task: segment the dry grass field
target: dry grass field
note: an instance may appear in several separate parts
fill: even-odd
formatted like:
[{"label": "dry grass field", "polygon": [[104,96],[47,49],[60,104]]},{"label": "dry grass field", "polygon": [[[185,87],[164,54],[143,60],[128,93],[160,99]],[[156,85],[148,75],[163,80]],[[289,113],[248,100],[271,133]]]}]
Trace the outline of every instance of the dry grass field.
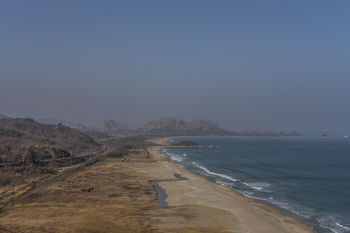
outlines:
[{"label": "dry grass field", "polygon": [[[60,169],[57,175],[48,174],[27,180],[23,184],[14,186],[6,186],[0,189],[0,233],[11,232],[15,233],[28,232],[72,232],[76,233],[87,232],[218,232],[222,230],[216,226],[221,222],[229,220],[222,217],[227,214],[214,209],[186,206],[181,206],[165,208],[155,203],[156,193],[149,181],[154,178],[146,170],[157,169],[157,161],[147,159],[147,154],[144,150],[138,149],[123,158],[106,158],[92,165],[86,164],[80,167]],[[212,216],[215,211],[217,212],[214,218],[207,216]]]},{"label": "dry grass field", "polygon": [[[62,171],[57,175],[50,178],[46,177],[46,181],[33,188],[29,185],[29,181],[24,184],[17,187],[8,187],[3,189],[1,193],[3,207],[1,211],[0,226],[0,231],[5,232],[150,232],[142,219],[136,212],[155,205],[152,201],[155,197],[155,193],[152,186],[148,181],[137,176],[137,172],[130,168],[130,159],[138,159],[131,155],[128,159],[108,159],[91,166],[86,167],[66,169],[68,171]],[[8,204],[3,203],[9,200]]]},{"label": "dry grass field", "polygon": [[[13,173],[19,178],[0,187],[0,233],[27,233],[36,232],[65,233],[81,233],[114,232],[127,233],[150,232],[183,233],[206,232],[248,232],[277,233],[312,232],[310,227],[296,219],[284,215],[279,211],[240,194],[227,187],[213,183],[185,169],[184,165],[166,162],[166,156],[160,153],[161,146],[154,146],[162,143],[166,138],[152,139],[153,146],[148,140],[138,140],[130,139],[114,139],[105,142],[109,149],[101,154],[98,158],[74,166],[60,167],[52,167],[53,172],[41,173],[32,173],[33,169],[27,169],[22,173]],[[157,198],[157,193],[149,181],[157,181],[168,196],[165,200],[169,207],[164,207],[154,202]],[[187,178],[184,180],[177,179],[179,176]]]}]

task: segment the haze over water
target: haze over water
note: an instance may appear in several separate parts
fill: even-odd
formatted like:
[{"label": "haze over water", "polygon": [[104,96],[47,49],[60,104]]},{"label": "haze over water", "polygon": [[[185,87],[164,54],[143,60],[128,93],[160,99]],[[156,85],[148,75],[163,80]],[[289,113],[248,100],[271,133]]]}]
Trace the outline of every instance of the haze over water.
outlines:
[{"label": "haze over water", "polygon": [[0,49],[0,113],[12,117],[30,117],[35,119],[54,118],[95,126],[103,120],[110,119],[134,127],[165,117],[178,117],[186,121],[198,118],[214,122],[226,130],[275,131],[294,131],[339,132],[350,135],[349,87],[350,83],[350,29],[350,1],[289,1],[156,1],[0,1],[1,38]]}]

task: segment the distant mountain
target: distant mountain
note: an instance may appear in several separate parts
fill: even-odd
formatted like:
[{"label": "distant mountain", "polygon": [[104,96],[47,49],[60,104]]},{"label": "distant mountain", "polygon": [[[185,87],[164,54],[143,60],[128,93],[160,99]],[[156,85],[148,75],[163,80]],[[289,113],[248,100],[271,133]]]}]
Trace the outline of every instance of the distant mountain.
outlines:
[{"label": "distant mountain", "polygon": [[127,132],[132,130],[132,129],[125,125],[120,123],[118,123],[112,120],[105,120],[98,126],[94,128],[93,129],[97,131],[104,132],[118,133],[119,132]]},{"label": "distant mountain", "polygon": [[174,117],[167,118],[163,118],[163,119],[151,122],[136,130],[144,133],[160,135],[160,134],[169,135],[231,135],[232,133],[224,130],[216,124],[209,121],[204,121],[200,119],[196,119],[189,122],[182,121],[181,119]]},{"label": "distant mountain", "polygon": [[10,118],[4,115],[0,114],[0,119],[5,118]]},{"label": "distant mountain", "polygon": [[56,125],[60,123],[66,126],[74,126],[74,124],[73,123],[58,119],[48,118],[44,118],[46,119],[40,119],[36,121],[40,123],[47,124]]},{"label": "distant mountain", "polygon": [[200,119],[195,119],[193,120],[187,124],[187,127],[191,130],[211,131],[219,132],[223,132],[225,131],[216,124],[209,121],[210,120],[204,121]]},{"label": "distant mountain", "polygon": [[170,118],[165,118],[145,124],[144,126],[136,129],[131,128],[123,124],[116,122],[112,120],[106,120],[102,122],[99,126],[93,128],[87,129],[83,128],[84,126],[77,127],[79,126],[73,127],[82,131],[97,131],[103,133],[129,134],[132,135],[158,135],[181,136],[206,136],[210,135],[215,136],[246,136],[269,137],[278,137],[303,136],[298,133],[285,133],[253,132],[251,133],[247,132],[243,132],[239,133],[231,131],[227,131],[221,128],[216,124],[208,120],[195,119],[189,122],[187,122],[175,117],[168,117]]},{"label": "distant mountain", "polygon": [[144,134],[159,135],[232,135],[232,133],[222,129],[216,124],[209,121],[205,121],[198,119],[193,120],[190,122],[185,122],[178,118],[174,117],[170,117],[168,118],[164,118],[160,120],[154,121],[144,125],[142,128],[133,129],[123,124],[116,122],[112,120],[106,120],[102,122],[99,126],[93,128],[93,130],[101,132],[109,133],[130,134],[139,134],[146,135]]},{"label": "distant mountain", "polygon": [[164,118],[160,120],[155,121],[148,123],[139,129],[146,132],[155,131],[173,131],[178,132],[185,131],[187,128],[187,122],[183,121],[178,118],[174,117],[170,117],[168,118]]}]

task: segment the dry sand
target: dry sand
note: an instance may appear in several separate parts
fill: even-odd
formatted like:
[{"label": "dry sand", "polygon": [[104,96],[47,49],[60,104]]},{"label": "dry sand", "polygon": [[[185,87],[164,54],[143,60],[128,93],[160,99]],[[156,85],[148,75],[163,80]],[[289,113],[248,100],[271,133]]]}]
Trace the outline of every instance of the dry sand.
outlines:
[{"label": "dry sand", "polygon": [[[213,183],[185,169],[183,165],[166,161],[166,156],[160,153],[161,147],[152,147],[147,149],[152,159],[146,159],[146,153],[139,153],[123,159],[107,159],[90,166],[72,169],[61,173],[53,178],[6,202],[1,198],[14,192],[13,188],[4,189],[0,190],[0,233],[11,232],[135,232],[250,232],[254,233],[293,232],[301,233],[306,232],[312,232],[310,228],[296,219],[284,215],[275,209],[245,197],[227,187]],[[149,180],[166,180],[158,183],[165,191],[168,196],[166,200],[169,207],[164,207],[153,202],[157,196]],[[173,174],[178,174],[190,180],[179,181]],[[169,139],[158,140],[158,144]]]},{"label": "dry sand", "polygon": [[[167,162],[165,156],[160,153],[161,148],[154,147],[149,149],[154,158],[158,160],[158,170],[151,169],[147,172],[151,173],[153,177],[159,177],[159,180],[175,180],[173,181],[162,181],[158,183],[165,191],[168,196],[166,200],[168,203],[169,207],[188,206],[206,208],[210,208],[219,212],[228,215],[230,220],[226,222],[220,222],[222,228],[227,231],[238,232],[248,232],[275,233],[288,232],[292,233],[313,232],[309,226],[294,218],[284,215],[279,211],[265,204],[261,204],[254,200],[246,197],[231,189],[225,186],[213,183],[204,178],[193,173],[185,169],[185,166],[180,164]],[[188,180],[177,181],[173,174],[178,174],[184,177],[188,178]],[[216,215],[213,210],[212,216]]]}]

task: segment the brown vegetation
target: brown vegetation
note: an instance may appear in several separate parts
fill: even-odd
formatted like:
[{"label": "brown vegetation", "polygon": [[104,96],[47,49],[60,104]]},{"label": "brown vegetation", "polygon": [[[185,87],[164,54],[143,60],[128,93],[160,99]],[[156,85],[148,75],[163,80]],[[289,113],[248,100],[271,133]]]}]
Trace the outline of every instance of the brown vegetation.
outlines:
[{"label": "brown vegetation", "polygon": [[[39,169],[34,166],[19,168],[7,167],[0,170],[11,176],[6,179],[11,181],[11,185],[3,183],[3,187],[0,191],[0,232],[40,232],[44,231],[51,232],[154,232],[147,222],[147,218],[140,216],[140,211],[145,209],[158,207],[153,203],[155,193],[147,178],[138,177],[136,170],[131,168],[131,162],[139,163],[146,159],[146,154],[139,149],[129,148],[133,146],[125,141],[116,140],[109,143],[114,149],[118,148],[128,150],[128,158],[106,160],[93,166],[85,164],[77,168],[51,169]],[[24,174],[18,182],[14,181],[16,174],[21,172]]]},{"label": "brown vegetation", "polygon": [[[0,226],[0,232],[5,233],[50,232],[54,233],[69,232],[75,233],[90,232],[122,232],[128,233],[141,232],[225,232],[223,228],[218,227],[218,222],[222,224],[227,221],[227,213],[209,208],[185,206],[166,208],[154,203],[156,193],[149,181],[152,177],[146,170],[153,169],[157,162],[151,163],[142,149],[130,149],[127,158],[105,159],[91,166],[87,164],[76,168],[68,168],[62,169],[55,175],[48,173],[26,180],[23,185],[7,186],[0,190]],[[214,210],[218,217],[210,218],[204,218],[204,221],[197,221],[204,216],[211,216]],[[118,145],[122,142],[118,140]]]},{"label": "brown vegetation", "polygon": [[17,162],[25,160],[29,161],[36,160],[39,158],[46,159],[56,156],[61,157],[63,152],[67,155],[75,154],[78,151],[86,150],[89,149],[96,148],[100,145],[90,137],[80,131],[61,125],[63,124],[53,125],[48,125],[39,123],[30,118],[17,118],[15,119],[9,118],[0,119],[0,163],[5,162]]},{"label": "brown vegetation", "polygon": [[[181,165],[167,162],[159,152],[160,147],[143,148],[150,142],[144,141],[132,141],[115,139],[107,143],[115,150],[126,150],[127,154],[120,158],[101,158],[89,161],[76,167],[54,168],[44,168],[32,176],[22,177],[22,183],[3,186],[0,190],[0,233],[6,233],[49,232],[53,233],[132,232],[181,232],[185,233],[196,232],[229,232],[236,231],[263,232],[312,232],[310,231],[299,231],[300,224],[296,221],[288,222],[290,218],[277,213],[278,211],[250,200],[243,202],[247,198],[237,194],[228,188],[211,183],[187,170]],[[167,190],[169,207],[165,208],[155,203],[156,193],[149,180],[161,180],[161,186]],[[250,226],[241,225],[240,216],[259,225],[253,229],[260,229],[257,231],[250,231]],[[180,174],[188,179],[184,181],[177,180],[174,174]],[[244,211],[242,215],[237,217],[236,212],[242,207]],[[25,167],[22,174],[29,173],[30,167]],[[281,226],[291,227],[286,231]],[[227,203],[232,206],[227,209]]]}]

